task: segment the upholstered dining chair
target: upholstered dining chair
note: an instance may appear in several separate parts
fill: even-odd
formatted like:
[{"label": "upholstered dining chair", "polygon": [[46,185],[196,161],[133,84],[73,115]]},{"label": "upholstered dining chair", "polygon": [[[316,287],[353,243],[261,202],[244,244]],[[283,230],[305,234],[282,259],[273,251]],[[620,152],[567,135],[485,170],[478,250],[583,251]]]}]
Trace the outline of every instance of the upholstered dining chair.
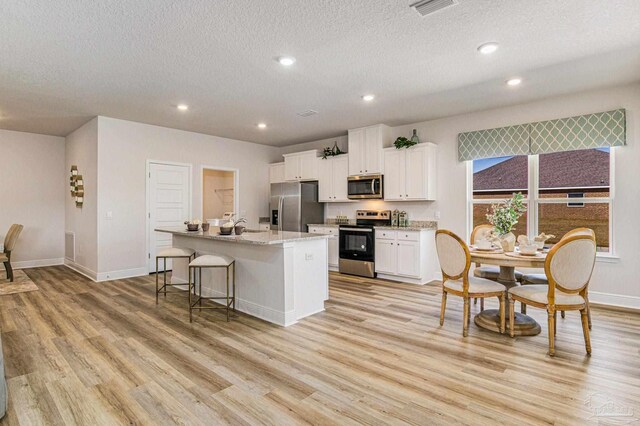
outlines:
[{"label": "upholstered dining chair", "polygon": [[[543,273],[533,273],[529,274],[524,274],[520,280],[522,285],[532,285],[541,284],[548,285],[548,281],[547,276]],[[560,240],[575,235],[586,235],[591,237],[595,240],[595,232],[589,228],[582,227],[571,230],[564,235]],[[586,294],[588,321],[590,331],[592,327],[591,315],[588,298],[588,295]],[[522,313],[526,313],[526,306],[524,303],[521,309]],[[561,310],[561,317],[565,319],[565,311]]]},{"label": "upholstered dining chair", "polygon": [[506,301],[505,296],[507,287],[494,281],[469,275],[471,263],[471,257],[468,246],[462,239],[452,232],[447,230],[437,230],[436,235],[436,247],[443,277],[443,289],[440,321],[440,325],[444,325],[444,318],[448,293],[463,298],[464,305],[463,320],[463,336],[467,337],[470,318],[470,298],[497,297],[500,301],[500,316],[501,320],[500,329],[504,334],[506,322],[505,311]]},{"label": "upholstered dining chair", "polygon": [[554,356],[555,352],[556,317],[557,310],[580,310],[586,350],[587,354],[591,354],[591,349],[587,309],[588,305],[587,292],[595,263],[596,255],[596,241],[590,235],[580,234],[575,234],[568,237],[563,237],[549,252],[545,261],[545,272],[550,285],[530,285],[513,287],[508,291],[509,303],[509,320],[511,328],[510,335],[514,337],[513,327],[514,319],[514,302],[519,301],[535,307],[547,310],[548,316],[549,356]]},{"label": "upholstered dining chair", "polygon": [[[476,263],[473,273],[475,277],[497,281],[500,273],[500,266],[483,266],[479,263]],[[475,227],[474,228],[471,234],[470,240],[470,244],[476,244],[477,240],[485,239],[492,231],[494,227],[489,224],[482,224]],[[521,281],[523,274],[516,270],[515,275],[517,281]],[[484,300],[481,299],[480,311],[484,310]],[[474,304],[476,304],[478,299],[474,299]]]},{"label": "upholstered dining chair", "polygon": [[4,249],[3,253],[0,253],[0,262],[4,263],[4,265],[9,281],[13,282],[14,278],[13,271],[11,264],[11,254],[15,246],[17,240],[19,236],[23,229],[23,225],[17,224],[13,224],[9,229],[5,237],[4,242]]}]

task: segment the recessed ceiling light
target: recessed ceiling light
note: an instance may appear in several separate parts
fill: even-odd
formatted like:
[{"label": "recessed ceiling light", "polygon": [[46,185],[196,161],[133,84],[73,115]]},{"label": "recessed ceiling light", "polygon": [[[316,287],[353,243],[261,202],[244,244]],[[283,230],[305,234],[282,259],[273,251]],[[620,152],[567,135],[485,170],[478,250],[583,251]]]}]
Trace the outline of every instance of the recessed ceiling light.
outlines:
[{"label": "recessed ceiling light", "polygon": [[189,107],[187,106],[189,105],[183,104],[179,104],[178,106],[177,104],[177,109],[183,111],[187,111]]},{"label": "recessed ceiling light", "polygon": [[485,54],[489,54],[493,53],[497,50],[499,46],[497,42],[488,42],[479,46],[477,49],[480,53]]},{"label": "recessed ceiling light", "polygon": [[289,66],[293,65],[296,61],[296,59],[292,57],[287,56],[283,56],[278,58],[278,62],[282,65],[285,66]]},{"label": "recessed ceiling light", "polygon": [[369,102],[375,99],[375,95],[371,94],[366,94],[368,95],[363,95],[362,98],[365,101]]},{"label": "recessed ceiling light", "polygon": [[264,123],[260,123],[256,126],[261,129],[264,129],[268,126]]},{"label": "recessed ceiling light", "polygon": [[522,83],[522,79],[520,78],[512,78],[508,80],[507,79],[506,84],[509,86],[517,86],[521,84]]}]

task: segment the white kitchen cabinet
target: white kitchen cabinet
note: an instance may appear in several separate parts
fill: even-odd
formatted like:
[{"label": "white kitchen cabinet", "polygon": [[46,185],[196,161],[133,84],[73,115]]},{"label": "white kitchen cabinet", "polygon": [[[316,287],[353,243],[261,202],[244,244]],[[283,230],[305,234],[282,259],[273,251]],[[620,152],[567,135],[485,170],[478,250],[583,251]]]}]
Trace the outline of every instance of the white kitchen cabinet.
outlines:
[{"label": "white kitchen cabinet", "polygon": [[435,245],[435,230],[406,231],[400,230],[376,229],[375,244],[375,270],[380,278],[419,284],[424,284],[436,279],[439,270]]},{"label": "white kitchen cabinet", "polygon": [[397,268],[396,273],[401,276],[418,277],[420,276],[420,247],[418,242],[410,241],[404,241],[398,240],[397,245]]},{"label": "white kitchen cabinet", "polygon": [[350,202],[347,195],[348,189],[348,155],[340,155],[332,158],[320,159],[318,164],[319,202]]},{"label": "white kitchen cabinet", "polygon": [[303,152],[288,154],[284,154],[284,175],[285,181],[309,181],[318,180],[318,168],[319,154],[318,150],[312,150]]},{"label": "white kitchen cabinet", "polygon": [[397,248],[395,240],[385,240],[376,238],[375,245],[375,271],[378,273],[395,274],[397,269]]},{"label": "white kitchen cabinet", "polygon": [[280,183],[285,182],[285,162],[270,164],[269,169],[269,179],[270,183]]},{"label": "white kitchen cabinet", "polygon": [[383,174],[383,150],[385,142],[390,139],[390,127],[383,125],[376,125],[363,128],[349,130],[348,135],[349,171],[349,176],[358,175]]},{"label": "white kitchen cabinet", "polygon": [[394,201],[432,201],[436,199],[436,177],[437,145],[430,143],[422,143],[410,148],[402,149],[388,148],[384,150],[384,167],[385,171],[384,182],[385,187],[384,194],[385,200]]},{"label": "white kitchen cabinet", "polygon": [[339,227],[309,227],[309,233],[316,234],[327,234],[332,236],[328,240],[328,265],[330,270],[337,270],[339,265]]}]

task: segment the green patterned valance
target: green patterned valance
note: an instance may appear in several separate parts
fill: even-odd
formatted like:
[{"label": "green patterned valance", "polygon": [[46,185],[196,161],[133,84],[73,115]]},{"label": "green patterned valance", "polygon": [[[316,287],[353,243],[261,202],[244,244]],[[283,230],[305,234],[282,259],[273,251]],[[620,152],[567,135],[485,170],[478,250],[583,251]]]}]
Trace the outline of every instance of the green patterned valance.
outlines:
[{"label": "green patterned valance", "polygon": [[618,110],[534,123],[462,133],[458,134],[458,156],[460,161],[506,156],[534,154],[626,145],[626,113],[624,109]]},{"label": "green patterned valance", "polygon": [[518,125],[506,127],[462,133],[458,135],[458,151],[459,160],[463,161],[481,158],[486,158],[507,156],[514,155],[526,155],[529,151],[529,134],[528,125]]},{"label": "green patterned valance", "polygon": [[626,145],[626,115],[624,109],[612,111],[534,123],[530,124],[530,153],[535,154],[616,146]]}]

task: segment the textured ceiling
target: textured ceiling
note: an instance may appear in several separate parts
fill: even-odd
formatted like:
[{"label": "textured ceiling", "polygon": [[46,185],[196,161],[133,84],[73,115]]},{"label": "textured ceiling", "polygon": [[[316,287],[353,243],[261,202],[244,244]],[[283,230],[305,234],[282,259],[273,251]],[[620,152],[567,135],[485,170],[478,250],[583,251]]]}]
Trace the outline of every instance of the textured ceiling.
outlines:
[{"label": "textured ceiling", "polygon": [[[0,128],[64,136],[96,114],[279,146],[340,135],[349,128],[378,123],[397,125],[481,109],[523,102],[562,93],[640,80],[640,0],[459,0],[459,4],[424,18],[408,7],[412,0],[202,0],[180,1],[171,0],[39,1],[11,0],[3,2],[0,17]],[[477,54],[476,47],[485,41],[499,41],[500,49],[490,57]],[[298,58],[295,66],[283,69],[273,58],[285,54]],[[518,75],[524,78],[523,84],[515,89],[504,86],[505,78]],[[359,97],[366,92],[378,95],[375,101],[366,105]],[[301,118],[295,113],[308,109],[320,111],[316,116]],[[172,105],[188,103],[189,112],[178,112]],[[254,124],[265,121],[270,128],[260,132]]]}]

